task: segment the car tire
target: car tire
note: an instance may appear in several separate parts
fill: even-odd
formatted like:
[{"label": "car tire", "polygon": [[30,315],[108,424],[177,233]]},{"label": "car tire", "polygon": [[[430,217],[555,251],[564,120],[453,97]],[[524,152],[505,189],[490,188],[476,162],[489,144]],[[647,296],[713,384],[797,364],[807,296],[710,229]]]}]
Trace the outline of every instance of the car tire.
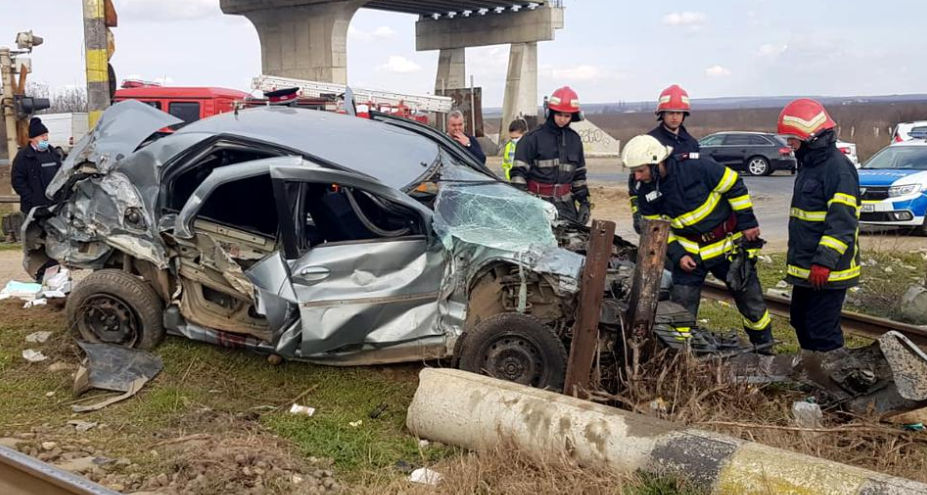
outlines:
[{"label": "car tire", "polygon": [[75,332],[84,340],[96,343],[106,343],[141,349],[152,349],[162,341],[165,333],[163,325],[163,305],[158,295],[150,285],[140,278],[118,269],[103,269],[92,273],[78,283],[68,298],[66,306],[67,320]]},{"label": "car tire", "polygon": [[772,171],[769,162],[765,157],[759,156],[753,156],[746,161],[745,168],[750,175],[757,176],[764,176],[769,175]]},{"label": "car tire", "polygon": [[455,360],[459,369],[538,388],[559,391],[563,389],[567,363],[567,351],[563,343],[553,330],[533,317],[517,313],[504,313],[490,317],[463,334],[455,347]]}]

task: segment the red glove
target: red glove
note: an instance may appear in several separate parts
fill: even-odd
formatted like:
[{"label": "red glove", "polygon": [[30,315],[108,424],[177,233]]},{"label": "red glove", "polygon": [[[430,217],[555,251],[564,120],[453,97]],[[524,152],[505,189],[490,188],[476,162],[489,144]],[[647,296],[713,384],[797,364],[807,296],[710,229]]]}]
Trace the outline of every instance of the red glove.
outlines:
[{"label": "red glove", "polygon": [[819,265],[812,265],[810,270],[809,281],[814,289],[820,289],[827,283],[830,272],[830,269]]}]

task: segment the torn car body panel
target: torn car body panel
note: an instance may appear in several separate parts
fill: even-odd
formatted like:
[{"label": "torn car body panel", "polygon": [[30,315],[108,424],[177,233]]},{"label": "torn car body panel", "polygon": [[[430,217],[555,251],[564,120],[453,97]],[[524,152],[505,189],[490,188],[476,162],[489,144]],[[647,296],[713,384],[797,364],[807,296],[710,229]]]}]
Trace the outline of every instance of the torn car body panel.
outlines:
[{"label": "torn car body panel", "polygon": [[[153,141],[146,135],[174,122],[155,110],[132,101],[114,105],[56,183],[56,205],[27,220],[27,232],[34,233],[26,248],[79,268],[120,268],[149,280],[164,303],[164,327],[174,335],[299,359],[345,365],[408,361],[450,355],[459,336],[475,321],[500,311],[529,313],[562,332],[572,322],[588,233],[580,229],[554,229],[555,213],[550,204],[501,183],[426,131],[411,131],[406,122],[385,123],[298,109],[256,108],[202,120]],[[628,259],[623,241],[616,238],[616,262]],[[344,146],[345,137],[365,142],[365,146]],[[475,313],[474,296],[487,299]],[[116,119],[134,131],[117,130]]]}]

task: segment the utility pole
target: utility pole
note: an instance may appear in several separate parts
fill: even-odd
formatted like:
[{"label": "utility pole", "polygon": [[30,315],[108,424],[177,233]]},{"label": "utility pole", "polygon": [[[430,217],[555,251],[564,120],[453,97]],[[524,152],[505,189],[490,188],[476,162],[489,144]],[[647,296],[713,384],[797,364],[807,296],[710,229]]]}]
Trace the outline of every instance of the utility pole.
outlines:
[{"label": "utility pole", "polygon": [[[16,116],[14,98],[14,73],[13,69],[11,51],[8,47],[0,47],[0,73],[2,89],[2,109],[6,133],[6,142],[9,164],[11,164],[18,150]],[[7,191],[3,190],[0,194],[7,194]]]},{"label": "utility pole", "polygon": [[88,109],[89,128],[94,128],[103,111],[110,106],[111,102],[110,90],[111,86],[109,60],[114,50],[111,44],[111,34],[108,29],[110,25],[115,26],[116,22],[116,16],[110,0],[83,0],[83,8]]}]

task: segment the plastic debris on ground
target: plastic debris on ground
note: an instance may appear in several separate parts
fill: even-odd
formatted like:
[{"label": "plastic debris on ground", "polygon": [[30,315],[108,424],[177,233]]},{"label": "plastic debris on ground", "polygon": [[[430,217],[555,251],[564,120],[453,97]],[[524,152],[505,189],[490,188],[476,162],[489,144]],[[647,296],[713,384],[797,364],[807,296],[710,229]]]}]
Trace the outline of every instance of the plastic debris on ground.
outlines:
[{"label": "plastic debris on ground", "polygon": [[300,405],[293,403],[288,413],[307,416],[312,417],[317,409],[308,406]]},{"label": "plastic debris on ground", "polygon": [[133,396],[163,369],[163,363],[160,357],[147,352],[110,344],[96,344],[85,342],[77,342],[87,356],[85,364],[79,368],[75,376],[74,389],[75,394],[79,395],[92,388],[125,393],[91,405],[71,405],[72,411],[78,413],[95,411]]},{"label": "plastic debris on ground", "polygon": [[433,485],[433,486],[438,485],[443,478],[443,475],[437,472],[427,468],[417,468],[410,475],[409,480],[414,483]]},{"label": "plastic debris on ground", "polygon": [[776,284],[776,288],[783,289],[787,288],[789,285],[788,283],[783,280],[784,281],[780,281]]},{"label": "plastic debris on ground", "polygon": [[37,351],[30,349],[26,349],[22,351],[22,357],[26,360],[31,363],[40,362],[45,360],[48,358],[41,351]]},{"label": "plastic debris on ground", "polygon": [[915,431],[920,432],[925,430],[925,427],[923,423],[915,423],[911,424],[907,424],[903,425],[903,429],[907,431]]},{"label": "plastic debris on ground", "polygon": [[39,299],[36,299],[31,301],[27,301],[22,308],[27,309],[37,306],[43,306],[47,305],[47,299],[43,298]]},{"label": "plastic debris on ground", "polygon": [[428,440],[422,439],[418,442],[419,447],[422,448],[428,447],[430,444],[430,442]]},{"label": "plastic debris on ground", "polygon": [[71,291],[72,285],[70,270],[59,266],[55,266],[50,268],[44,273],[42,286],[44,290],[44,294],[46,298],[53,297],[63,297]]},{"label": "plastic debris on ground", "polygon": [[41,284],[35,283],[21,282],[15,281],[9,281],[6,285],[0,292],[0,300],[12,298],[17,298],[26,301],[31,301],[37,298],[38,294],[43,290]]},{"label": "plastic debris on ground", "polygon": [[357,421],[349,422],[349,426],[357,428],[355,427],[357,427],[361,426],[363,423],[362,419]]},{"label": "plastic debris on ground", "polygon": [[39,332],[35,332],[26,336],[25,341],[29,343],[45,343],[52,334],[52,332],[48,331],[41,331]]}]

